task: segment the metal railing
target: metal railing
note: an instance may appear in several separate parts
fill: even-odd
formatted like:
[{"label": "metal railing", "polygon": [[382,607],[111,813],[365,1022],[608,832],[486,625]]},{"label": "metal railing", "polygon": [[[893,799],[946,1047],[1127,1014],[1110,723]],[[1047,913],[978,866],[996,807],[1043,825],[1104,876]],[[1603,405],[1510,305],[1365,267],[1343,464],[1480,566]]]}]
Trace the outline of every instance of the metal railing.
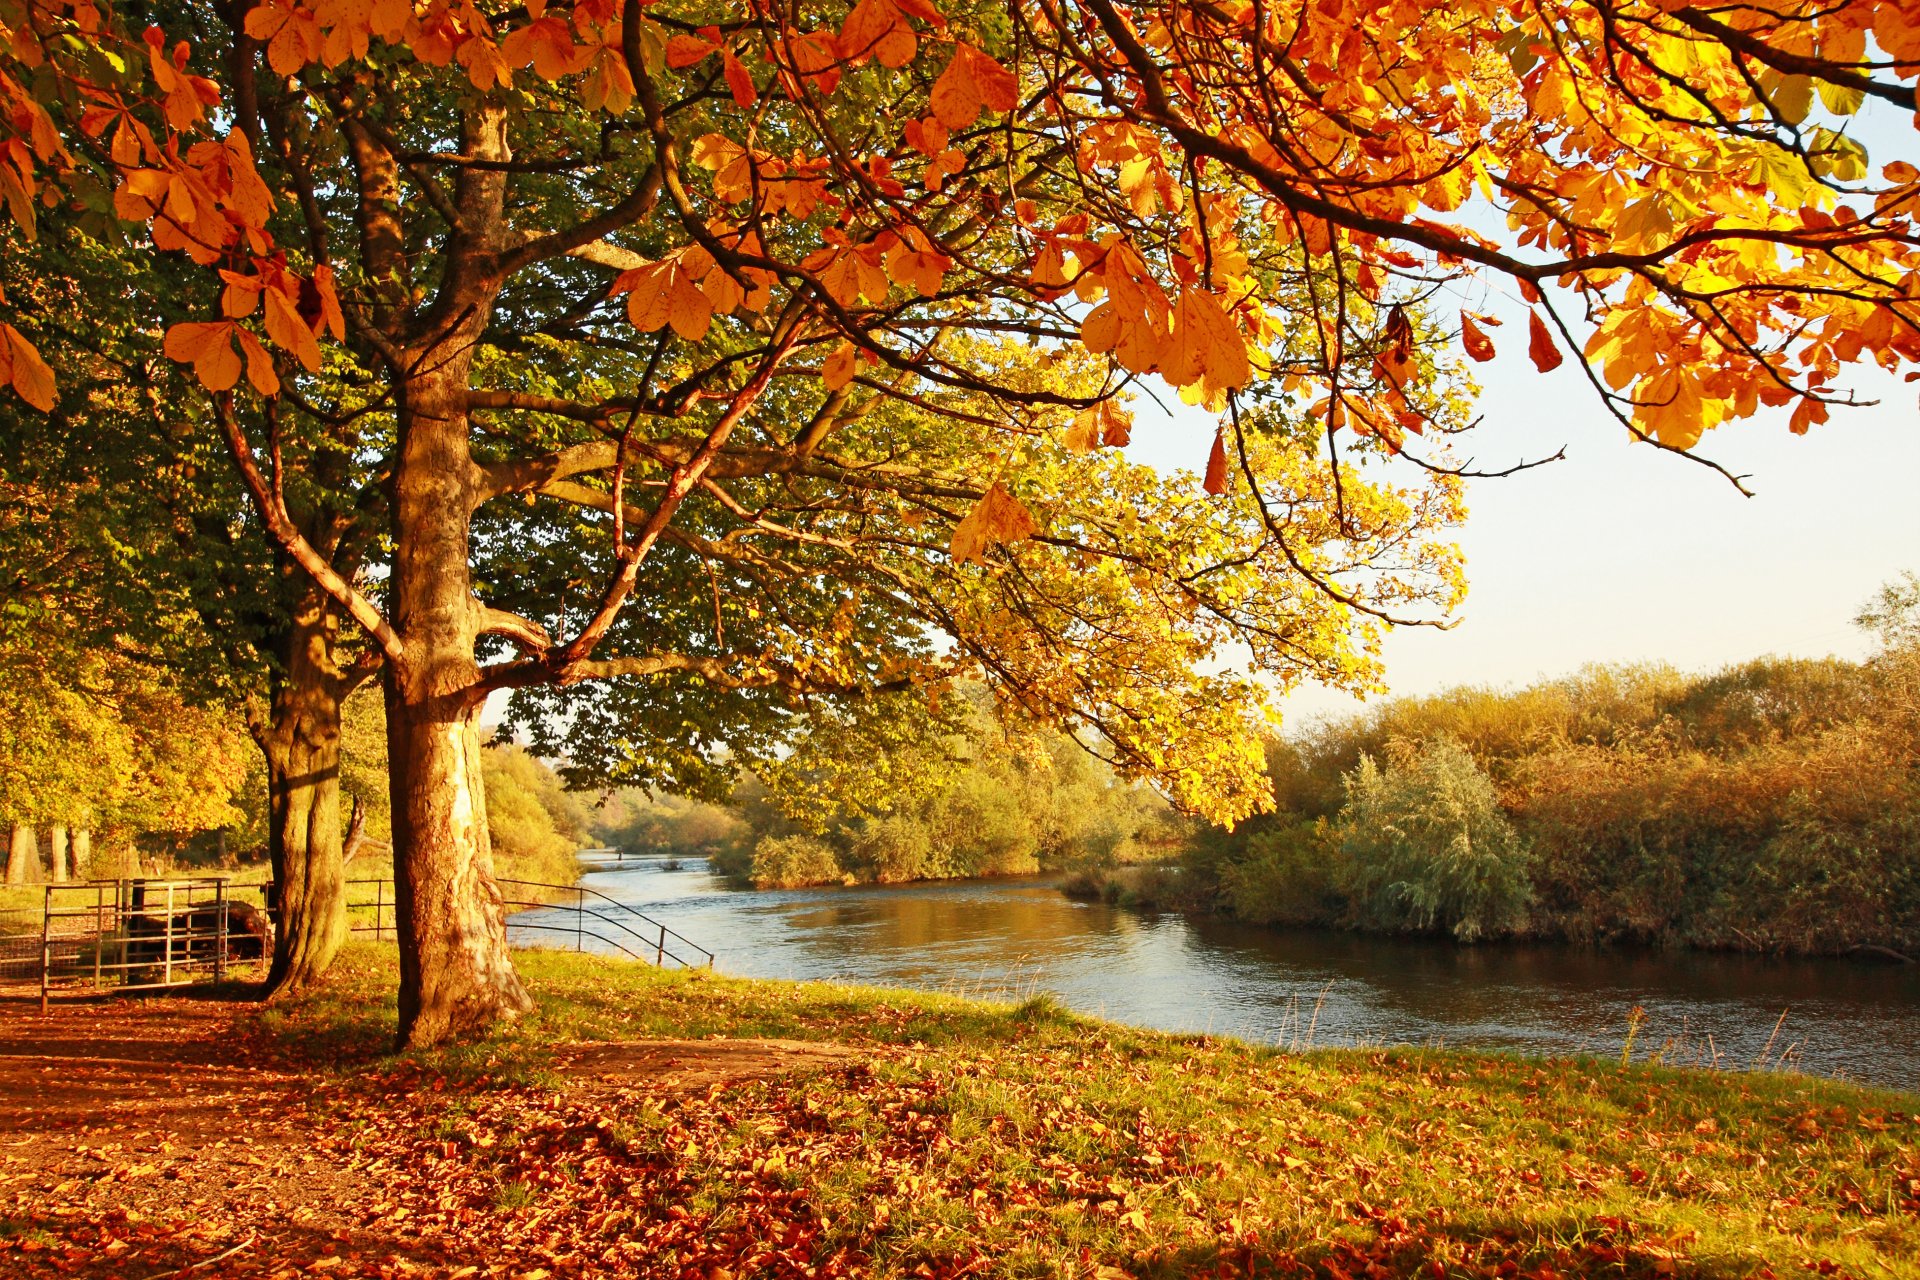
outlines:
[{"label": "metal railing", "polygon": [[205,979],[224,980],[231,962],[266,957],[265,913],[235,898],[225,876],[196,878],[103,880],[45,885],[38,927],[0,934],[0,978],[37,980],[43,1009],[55,984],[128,989],[157,989]]},{"label": "metal railing", "polygon": [[[589,887],[498,878],[505,905],[515,909],[506,919],[510,940],[516,930],[572,936],[574,950],[584,952],[590,940],[634,959],[684,968],[711,968],[715,954],[634,908]],[[373,902],[362,901],[349,907],[352,931],[380,938],[397,935],[396,905],[391,880],[352,880],[347,882],[350,899],[371,887]],[[554,919],[528,919],[540,913],[553,913]],[[364,917],[371,908],[371,923]]]},{"label": "metal railing", "polygon": [[[43,1008],[55,986],[146,990],[226,978],[234,963],[268,959],[272,945],[272,885],[230,883],[226,877],[106,880],[45,885],[38,917],[31,909],[8,912],[16,920],[0,920],[0,984],[37,985]],[[510,942],[523,946],[528,932],[570,937],[574,951],[607,950],[664,967],[712,967],[714,954],[636,909],[585,886],[501,879]],[[366,879],[347,881],[349,930],[383,939],[398,935],[392,880]],[[258,893],[259,907],[244,899]]]}]

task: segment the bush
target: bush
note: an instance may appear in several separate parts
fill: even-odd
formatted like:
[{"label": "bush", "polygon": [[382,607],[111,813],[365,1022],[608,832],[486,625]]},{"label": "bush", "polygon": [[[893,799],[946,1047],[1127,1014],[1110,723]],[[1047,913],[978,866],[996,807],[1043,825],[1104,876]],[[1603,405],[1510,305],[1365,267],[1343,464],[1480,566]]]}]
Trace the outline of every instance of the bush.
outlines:
[{"label": "bush", "polygon": [[840,883],[851,879],[841,867],[832,847],[819,838],[804,834],[764,838],[755,846],[749,875],[754,887],[762,889],[796,888],[822,884]]},{"label": "bush", "polygon": [[1265,828],[1249,836],[1241,859],[1225,864],[1220,871],[1220,893],[1232,915],[1252,923],[1305,925],[1330,923],[1342,915],[1346,899],[1341,891],[1343,853],[1327,822],[1297,820]]},{"label": "bush", "polygon": [[863,822],[852,843],[851,862],[860,878],[879,883],[899,883],[935,877],[942,874],[943,868],[937,864],[932,838],[924,825],[911,818],[897,815]]},{"label": "bush", "polygon": [[1384,772],[1367,755],[1347,780],[1347,802],[1339,826],[1352,907],[1366,924],[1389,929],[1442,930],[1465,942],[1522,928],[1531,896],[1527,848],[1501,810],[1492,781],[1457,741],[1440,737],[1402,755]]}]

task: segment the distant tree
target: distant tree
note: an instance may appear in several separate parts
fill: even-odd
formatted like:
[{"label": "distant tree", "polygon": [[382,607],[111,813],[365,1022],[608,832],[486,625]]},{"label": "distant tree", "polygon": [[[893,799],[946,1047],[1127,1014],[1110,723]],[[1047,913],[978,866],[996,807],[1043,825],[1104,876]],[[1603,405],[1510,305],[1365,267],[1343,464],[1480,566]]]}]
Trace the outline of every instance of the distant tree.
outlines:
[{"label": "distant tree", "polygon": [[1920,574],[1908,570],[1881,586],[1877,594],[1864,605],[1854,619],[1854,625],[1875,635],[1885,649],[1920,649]]}]

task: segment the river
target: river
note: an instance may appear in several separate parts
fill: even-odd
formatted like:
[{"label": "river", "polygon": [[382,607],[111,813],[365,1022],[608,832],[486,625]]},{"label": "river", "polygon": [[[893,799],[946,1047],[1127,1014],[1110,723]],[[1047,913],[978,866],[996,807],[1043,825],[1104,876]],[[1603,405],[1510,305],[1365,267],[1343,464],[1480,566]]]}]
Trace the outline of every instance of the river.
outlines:
[{"label": "river", "polygon": [[1819,1074],[1920,1091],[1920,966],[1558,946],[1476,946],[1315,930],[1274,930],[1170,914],[1149,915],[1067,898],[1048,879],[946,882],[905,886],[758,891],[731,889],[697,859],[675,869],[649,861],[587,873],[581,883],[652,917],[716,954],[719,972],[748,977],[839,980],[1005,998],[1048,992],[1073,1009],[1126,1023],[1174,1031],[1227,1034],[1270,1045],[1435,1044],[1619,1056],[1632,1008],[1645,1009],[1634,1057],[1665,1048],[1667,1060],[1747,1067],[1764,1060]]}]

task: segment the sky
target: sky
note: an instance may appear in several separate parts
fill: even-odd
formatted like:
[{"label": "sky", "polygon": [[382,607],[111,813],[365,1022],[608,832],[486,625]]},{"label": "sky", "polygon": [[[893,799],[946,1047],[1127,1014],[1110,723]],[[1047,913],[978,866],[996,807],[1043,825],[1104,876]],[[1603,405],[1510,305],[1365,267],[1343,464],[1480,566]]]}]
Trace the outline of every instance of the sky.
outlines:
[{"label": "sky", "polygon": [[[1698,452],[1749,478],[1750,499],[1709,468],[1635,442],[1605,411],[1570,359],[1552,374],[1539,375],[1525,356],[1525,312],[1508,312],[1504,327],[1490,330],[1500,354],[1476,370],[1484,387],[1472,451],[1480,467],[1494,468],[1566,448],[1567,460],[1504,478],[1469,482],[1470,517],[1457,540],[1466,554],[1471,591],[1452,631],[1405,627],[1385,643],[1386,679],[1393,693],[1420,694],[1462,684],[1520,685],[1594,662],[1664,661],[1686,670],[1711,669],[1759,655],[1864,657],[1872,642],[1849,621],[1881,583],[1920,564],[1920,420],[1915,387],[1868,371],[1857,390],[1882,401],[1874,407],[1841,410],[1803,437],[1788,432],[1786,409],[1709,432]],[[1212,417],[1178,408],[1169,419],[1140,402],[1132,456],[1159,466],[1202,468],[1213,431]],[[1281,703],[1288,724],[1357,707],[1346,694],[1310,685]]]}]

